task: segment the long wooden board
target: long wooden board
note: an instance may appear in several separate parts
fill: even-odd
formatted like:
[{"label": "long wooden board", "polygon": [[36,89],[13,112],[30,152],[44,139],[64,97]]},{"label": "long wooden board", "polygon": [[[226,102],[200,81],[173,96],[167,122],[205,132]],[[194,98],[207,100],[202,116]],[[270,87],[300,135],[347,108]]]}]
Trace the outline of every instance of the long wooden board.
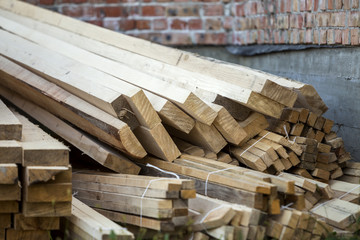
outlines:
[{"label": "long wooden board", "polygon": [[[44,125],[49,129],[73,145],[104,166],[117,172],[131,174],[138,174],[140,170],[138,166],[121,153],[115,151],[108,146],[90,136],[84,132],[71,126],[55,116],[43,109],[30,102],[16,94],[11,95],[7,92],[2,92],[3,96],[11,99],[12,103],[38,121]],[[19,144],[20,151],[18,155],[22,156],[22,150]],[[0,145],[3,143],[0,140]],[[10,153],[15,153],[15,150]],[[2,152],[1,148],[0,146],[0,152]]]},{"label": "long wooden board", "polygon": [[0,143],[0,163],[10,163],[21,164],[22,162],[23,156],[23,152],[22,147],[20,143],[14,140],[8,140],[10,141],[5,140],[1,140]]},{"label": "long wooden board", "polygon": [[15,184],[18,180],[18,166],[15,164],[1,164],[0,162],[0,184]]},{"label": "long wooden board", "polygon": [[[79,98],[71,94],[31,72],[8,60],[0,56],[2,79],[1,84],[21,94],[25,97],[36,102],[42,107],[54,114],[63,118],[75,124],[80,128],[99,138],[103,141],[135,157],[143,157],[147,154],[128,126],[123,122],[108,114]],[[8,90],[1,89],[1,94],[5,95]],[[7,94],[9,101],[14,94]]]}]

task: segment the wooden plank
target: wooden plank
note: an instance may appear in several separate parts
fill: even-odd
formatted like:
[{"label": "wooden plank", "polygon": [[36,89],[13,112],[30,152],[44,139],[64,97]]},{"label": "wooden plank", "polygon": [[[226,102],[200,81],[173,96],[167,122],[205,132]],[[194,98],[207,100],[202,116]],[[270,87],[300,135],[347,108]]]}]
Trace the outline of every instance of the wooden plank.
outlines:
[{"label": "wooden plank", "polygon": [[314,139],[318,141],[320,143],[321,143],[325,135],[325,133],[319,130],[317,130],[315,134],[315,138]]},{"label": "wooden plank", "polygon": [[300,112],[289,108],[285,108],[283,111],[281,116],[280,119],[291,123],[297,123],[299,119],[300,115]]},{"label": "wooden plank", "polygon": [[181,154],[177,147],[171,138],[162,124],[159,124],[154,127],[150,129],[140,126],[134,130],[134,133],[146,151],[160,158],[168,161],[172,161],[177,158]]},{"label": "wooden plank", "polygon": [[267,227],[266,234],[268,236],[277,239],[279,239],[283,228],[283,226],[279,223],[275,221],[270,219]]},{"label": "wooden plank", "polygon": [[113,239],[132,239],[134,238],[133,234],[126,229],[115,223],[101,214],[95,211],[81,202],[75,198],[73,198],[72,205],[72,215],[66,218],[69,222],[70,225],[76,226],[85,232],[89,234],[95,239],[104,239],[111,238],[112,234],[116,237]]},{"label": "wooden plank", "polygon": [[336,153],[331,152],[329,153],[318,153],[316,161],[322,163],[331,163],[336,161],[337,159],[336,155],[334,154]]},{"label": "wooden plank", "polygon": [[243,151],[242,155],[244,152],[248,152],[252,154],[261,158],[267,167],[269,167],[273,164],[273,160],[268,153],[257,148],[252,145],[245,143],[239,148]]},{"label": "wooden plank", "polygon": [[146,91],[144,91],[145,94],[160,117],[163,123],[164,123],[176,129],[186,133],[189,133],[193,127],[194,127],[195,123],[194,119],[192,118],[171,102],[164,98],[162,98],[150,92]]},{"label": "wooden plank", "polygon": [[324,117],[320,116],[319,115],[314,125],[314,128],[318,130],[322,130],[323,127],[326,120]]},{"label": "wooden plank", "polygon": [[272,160],[275,160],[279,158],[277,153],[276,152],[273,147],[260,141],[256,141],[255,139],[252,139],[247,142],[247,143],[254,147],[259,149],[265,152],[270,156]]},{"label": "wooden plank", "polygon": [[318,143],[318,151],[322,153],[329,153],[331,150],[331,146],[323,143]]},{"label": "wooden plank", "polygon": [[273,219],[281,224],[291,228],[294,229],[297,227],[299,219],[299,215],[295,214],[294,214],[292,210],[288,210],[284,209],[281,213],[281,214],[274,216],[274,218]]},{"label": "wooden plank", "polygon": [[[21,92],[22,96],[26,97],[35,101],[47,110],[56,115],[62,117],[105,142],[113,146],[134,157],[142,157],[147,154],[126,124],[82,100],[72,95],[53,84],[48,82],[42,78],[9,61],[2,57],[0,57],[2,77],[2,83],[13,90]],[[7,99],[11,100],[14,93],[7,94]],[[3,96],[7,91],[0,89]],[[85,109],[86,113],[81,110]],[[94,124],[96,122],[96,128]],[[114,131],[109,131],[111,129]]]},{"label": "wooden plank", "polygon": [[14,163],[21,164],[22,162],[22,157],[23,159],[22,153],[23,153],[21,145],[16,141],[12,140],[6,141],[8,140],[1,140],[0,143],[0,163]]},{"label": "wooden plank", "polygon": [[[60,51],[60,53],[65,55],[93,68],[109,74],[115,76],[118,80],[114,87],[119,85],[121,81],[125,87],[125,81],[131,84],[135,85],[172,101],[178,105],[190,115],[196,119],[208,125],[212,123],[216,117],[216,113],[195,95],[184,89],[174,85],[170,86],[164,81],[145,73],[142,67],[140,71],[133,68],[135,66],[130,67],[115,61],[110,60],[106,54],[105,58],[101,56],[107,48],[112,47],[106,45],[102,48],[101,53],[92,53],[49,36],[26,28],[23,25],[21,31],[25,37],[55,51]],[[113,56],[117,49],[113,47],[113,51],[110,52],[110,56]],[[130,88],[129,87],[115,88],[119,91]],[[15,32],[18,27],[12,28],[8,24],[8,28]],[[144,113],[148,112],[151,108],[145,109],[143,107]],[[150,128],[152,126],[141,124]],[[140,65],[138,61],[136,65]],[[102,43],[97,43],[96,46]],[[71,42],[72,40],[66,41]]]},{"label": "wooden plank", "polygon": [[197,145],[216,153],[218,153],[221,149],[225,147],[227,143],[220,133],[219,132],[215,127],[214,125],[209,126],[202,123],[198,121],[196,121],[194,128],[191,130],[189,134],[186,134],[168,126],[166,126],[167,131],[172,135],[187,141],[195,145]]},{"label": "wooden plank", "polygon": [[175,225],[172,221],[166,220],[162,220],[145,217],[145,216],[141,218],[138,216],[124,213],[120,212],[102,209],[98,208],[94,208],[94,210],[102,215],[115,222],[118,222],[122,224],[128,224],[138,226],[143,228],[156,230],[159,231],[174,231],[175,229]]},{"label": "wooden plank", "polygon": [[3,213],[1,214],[0,215],[0,228],[10,228],[12,224],[12,216],[11,214]]},{"label": "wooden plank", "polygon": [[[115,151],[106,145],[78,129],[76,129],[45,110],[19,96],[14,94],[11,98],[12,103],[38,121],[44,125],[49,129],[76,147],[96,161],[104,166],[117,172],[132,174],[139,174],[140,168],[121,153]],[[19,147],[21,152],[19,156],[22,156],[22,150],[20,145],[16,143]],[[9,97],[10,93],[4,93],[5,97]],[[0,152],[2,151],[0,146]],[[96,151],[92,150],[96,148]]]},{"label": "wooden plank", "polygon": [[309,110],[305,108],[293,108],[293,110],[299,112],[299,121],[302,123],[306,123],[309,113]]},{"label": "wooden plank", "polygon": [[20,201],[21,199],[21,188],[20,183],[18,180],[17,183],[13,184],[2,184],[0,188],[0,201]]},{"label": "wooden plank", "polygon": [[27,202],[50,202],[48,203],[55,202],[66,202],[71,201],[72,197],[72,187],[71,183],[59,183],[49,184],[41,183],[37,183],[31,185],[24,188],[24,200]]},{"label": "wooden plank", "polygon": [[297,166],[300,162],[299,158],[297,156],[294,152],[290,151],[288,154],[289,156],[289,160],[293,166]]},{"label": "wooden plank", "polygon": [[247,166],[253,169],[261,171],[261,172],[266,170],[267,168],[266,164],[264,162],[260,157],[253,154],[247,151],[244,151],[247,149],[243,149],[238,147],[231,147],[230,149],[230,153],[234,156],[241,162]]},{"label": "wooden plank", "polygon": [[13,184],[17,183],[18,179],[18,166],[15,164],[0,164],[0,184]]},{"label": "wooden plank", "polygon": [[44,203],[31,203],[23,201],[22,204],[22,213],[23,213],[25,217],[55,217],[70,216],[71,214],[71,202],[66,202]]},{"label": "wooden plank", "polygon": [[7,229],[6,232],[6,239],[17,240],[28,239],[47,240],[49,239],[49,232],[46,230],[35,230],[27,231],[11,229]]},{"label": "wooden plank", "polygon": [[72,173],[71,171],[71,167],[63,167],[49,166],[51,167],[43,166],[29,166],[31,167],[26,167],[22,170],[24,170],[23,181],[23,185],[28,186],[34,183],[47,182],[54,182],[59,183],[59,179],[61,183],[70,183],[71,181],[71,177]]},{"label": "wooden plank", "polygon": [[[121,101],[127,100],[137,118],[141,125],[151,128],[161,122],[159,117],[142,91],[138,88],[121,80],[90,67],[91,65],[85,65],[94,60],[91,56],[86,55],[86,51],[77,51],[77,48],[68,44],[54,39],[46,35],[35,32],[30,29],[2,17],[2,27],[11,32],[18,35],[20,37],[15,37],[7,32],[3,31],[0,34],[4,34],[4,43],[1,47],[2,50],[8,49],[6,53],[7,57],[19,62],[28,68],[34,71],[68,91],[82,98],[110,114],[114,116],[121,116],[120,111],[123,105]],[[23,44],[25,50],[24,55],[18,54],[12,55],[17,52],[14,46],[5,45],[6,39]],[[36,52],[36,58],[29,58],[25,55]],[[86,63],[82,62],[81,57],[88,60]],[[47,59],[49,55],[53,56],[51,60]],[[103,62],[97,61],[98,66]],[[50,67],[57,65],[56,69]],[[34,34],[28,35],[31,31]],[[56,45],[56,49],[51,47]],[[66,54],[71,52],[71,56]],[[96,79],[102,79],[100,82]],[[110,85],[111,88],[105,87]]]},{"label": "wooden plank", "polygon": [[0,140],[16,140],[20,141],[22,132],[22,126],[18,119],[17,119],[4,103],[0,100],[0,112],[2,113],[0,119]]},{"label": "wooden plank", "polygon": [[268,118],[269,126],[267,129],[268,130],[285,136],[290,133],[291,127],[289,123],[285,121],[280,120],[271,118]]},{"label": "wooden plank", "polygon": [[0,201],[0,213],[15,213],[19,212],[19,202],[17,201]]},{"label": "wooden plank", "polygon": [[60,227],[60,218],[58,217],[26,217],[22,214],[15,214],[14,217],[14,229],[17,230],[58,230]]},{"label": "wooden plank", "polygon": [[208,174],[209,176],[208,181],[211,182],[221,184],[228,186],[246,190],[253,192],[257,192],[266,194],[270,194],[269,189],[262,186],[257,186],[248,182],[236,179],[233,179],[216,174],[209,175],[208,173],[207,171],[201,170],[175,164],[167,163],[154,158],[147,157],[147,158],[137,160],[137,162],[142,163],[149,163],[154,165],[162,169],[176,173],[193,177],[199,178],[203,180],[207,180]]},{"label": "wooden plank", "polygon": [[304,179],[300,177],[287,173],[282,173],[278,176],[291,180],[293,180],[295,183],[295,185],[305,189],[314,193],[316,190],[316,184],[315,184],[311,182],[307,179]]},{"label": "wooden plank", "polygon": [[210,236],[216,239],[234,239],[235,235],[235,230],[233,226],[229,226],[226,225],[222,226],[221,227],[209,230],[207,232]]},{"label": "wooden plank", "polygon": [[316,169],[312,172],[312,176],[322,179],[327,180],[329,180],[330,176],[330,172],[326,170],[319,168],[314,168]]},{"label": "wooden plank", "polygon": [[302,154],[302,150],[300,146],[296,143],[291,142],[284,137],[268,131],[264,130],[258,134],[260,135],[258,136],[263,137],[274,142],[289,148],[293,151],[299,156]]},{"label": "wooden plank", "polygon": [[152,189],[156,189],[170,191],[180,191],[182,188],[182,180],[167,178],[163,180],[154,181],[159,178],[154,177],[144,176],[128,175],[122,174],[111,174],[107,175],[103,173],[94,171],[95,172],[77,172],[73,173],[73,181],[79,181],[96,183],[117,185],[121,186],[138,187]]},{"label": "wooden plank", "polygon": [[174,137],[172,137],[172,138],[174,142],[177,146],[179,150],[183,153],[185,153],[191,155],[203,157],[205,156],[205,153],[203,149],[197,146],[191,144],[178,138]]},{"label": "wooden plank", "polygon": [[276,151],[279,156],[280,157],[285,158],[289,158],[289,156],[287,152],[284,147],[279,144],[276,143],[264,138],[263,138],[258,137],[254,139],[256,140],[260,140],[261,143],[266,144],[272,147]]},{"label": "wooden plank", "polygon": [[324,124],[323,127],[322,131],[326,134],[330,133],[332,128],[334,124],[334,121],[329,119],[326,119]]},{"label": "wooden plank", "polygon": [[307,125],[311,127],[315,127],[314,126],[317,120],[318,116],[318,115],[313,112],[310,112],[307,120]]},{"label": "wooden plank", "polygon": [[300,136],[303,130],[305,125],[301,123],[297,123],[293,125],[291,129],[289,134],[292,135],[296,136]]},{"label": "wooden plank", "polygon": [[230,155],[224,152],[219,152],[217,156],[217,161],[225,163],[231,163],[233,160]]},{"label": "wooden plank", "polygon": [[247,138],[246,138],[242,141],[245,142],[251,139],[255,136],[259,134],[262,130],[266,129],[269,125],[268,121],[266,120],[265,116],[259,113],[253,112],[243,121],[241,121],[239,122],[240,126],[244,129],[247,134]]},{"label": "wooden plank", "polygon": [[341,167],[340,167],[336,169],[331,172],[331,174],[330,178],[332,179],[336,179],[342,176],[343,176],[343,172]]},{"label": "wooden plank", "polygon": [[213,111],[217,112],[217,116],[215,119],[213,124],[226,140],[228,142],[237,145],[241,142],[247,137],[247,133],[223,106],[215,104],[210,104],[210,106],[215,110]]},{"label": "wooden plank", "polygon": [[17,112],[13,110],[14,115],[19,119],[23,126],[22,140],[21,144],[23,149],[23,166],[61,166],[69,166],[69,149],[63,144],[50,136],[37,126],[32,123],[25,117],[21,115]]},{"label": "wooden plank", "polygon": [[[180,192],[178,191],[169,191],[158,189],[150,189],[149,187],[145,194],[146,188],[137,187],[129,186],[122,186],[110,184],[94,183],[90,182],[74,181],[72,183],[73,188],[80,189],[95,191],[107,192],[123,194],[138,196],[142,196],[145,192],[144,198],[145,197],[150,198],[155,198],[162,199],[160,198],[169,199],[176,199],[180,197]],[[182,194],[182,191],[193,191],[191,190],[181,190]]]}]

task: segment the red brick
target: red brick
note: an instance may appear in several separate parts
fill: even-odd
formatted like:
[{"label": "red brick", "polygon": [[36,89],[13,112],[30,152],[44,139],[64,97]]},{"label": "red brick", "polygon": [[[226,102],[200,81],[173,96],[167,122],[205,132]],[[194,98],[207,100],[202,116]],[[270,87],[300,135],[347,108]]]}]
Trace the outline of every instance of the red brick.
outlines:
[{"label": "red brick", "polygon": [[224,14],[223,9],[223,5],[204,5],[204,16],[223,16]]},{"label": "red brick", "polygon": [[349,29],[346,29],[342,30],[342,44],[345,45],[349,45],[350,43],[350,36],[349,38],[350,33]]},{"label": "red brick", "polygon": [[96,8],[101,17],[119,17],[123,16],[123,8],[119,6],[106,6],[102,7]]},{"label": "red brick", "polygon": [[166,12],[167,16],[199,16],[199,6],[186,7],[188,6],[184,5],[186,6],[171,6],[171,5],[166,8]]},{"label": "red brick", "polygon": [[248,25],[247,24],[248,18],[237,18],[236,27],[237,30],[244,30],[248,29]]},{"label": "red brick", "polygon": [[223,45],[227,44],[227,37],[226,33],[197,33],[196,32],[195,37],[197,40],[197,44],[216,45]]},{"label": "red brick", "polygon": [[200,19],[192,19],[188,21],[188,26],[190,30],[198,30],[202,29],[202,20]]},{"label": "red brick", "polygon": [[338,27],[344,27],[345,25],[346,13],[344,12],[333,12],[335,13],[331,13],[331,16],[329,26]]},{"label": "red brick", "polygon": [[280,44],[280,41],[281,35],[279,30],[275,30],[273,31],[274,43],[276,44]]},{"label": "red brick", "polygon": [[[269,1],[268,3],[267,1],[267,13],[274,13],[275,12],[275,8],[274,3]],[[297,0],[293,0],[295,1]]]},{"label": "red brick", "polygon": [[53,5],[54,4],[54,0],[40,0],[39,3],[41,5]]},{"label": "red brick", "polygon": [[300,10],[301,12],[306,11],[306,1],[308,0],[299,0],[300,2]]},{"label": "red brick", "polygon": [[298,35],[298,31],[297,29],[293,29],[291,32],[290,40],[290,44],[298,44],[299,42]]},{"label": "red brick", "polygon": [[349,27],[360,27],[360,12],[351,12],[349,18],[349,24],[348,22]]},{"label": "red brick", "polygon": [[305,30],[299,30],[299,44],[301,44],[305,43]]},{"label": "red brick", "polygon": [[306,0],[306,11],[311,11],[312,10],[312,6],[313,2],[312,0]]},{"label": "red brick", "polygon": [[180,19],[173,19],[171,25],[170,24],[171,29],[182,30],[188,29],[187,28],[187,22]]},{"label": "red brick", "polygon": [[290,28],[302,28],[303,22],[303,18],[301,14],[292,14],[294,15],[290,15]]},{"label": "red brick", "polygon": [[264,42],[265,44],[269,44],[272,43],[271,40],[269,32],[269,30],[265,30],[264,33]]},{"label": "red brick", "polygon": [[283,16],[277,16],[276,23],[277,28],[280,29],[288,29],[289,27],[289,16],[287,15]]},{"label": "red brick", "polygon": [[149,29],[151,28],[151,24],[149,20],[136,20],[136,29],[143,30]]},{"label": "red brick", "polygon": [[[169,45],[192,45],[193,43],[189,34],[187,33],[167,33],[162,36],[162,43]],[[195,44],[198,43],[197,41]]]},{"label": "red brick", "polygon": [[320,38],[319,34],[320,34],[318,30],[314,30],[314,38],[313,43],[315,44],[319,44],[319,36]]},{"label": "red brick", "polygon": [[245,4],[237,4],[239,5],[235,5],[235,9],[233,15],[236,16],[245,16]]},{"label": "red brick", "polygon": [[264,44],[264,30],[258,30],[257,33],[257,44]]},{"label": "red brick", "polygon": [[343,0],[335,0],[335,8],[338,9],[342,9],[343,4],[342,1]]},{"label": "red brick", "polygon": [[120,19],[120,23],[119,30],[123,31],[127,31],[135,29],[135,20],[127,19],[126,18],[121,20]]},{"label": "red brick", "polygon": [[102,27],[103,27],[103,23],[101,19],[97,19],[93,20],[85,20],[85,22],[95,25]]},{"label": "red brick", "polygon": [[223,21],[223,25],[224,29],[229,30],[231,30],[233,27],[233,19],[234,21],[233,17],[224,17]]},{"label": "red brick", "polygon": [[92,6],[74,5],[66,5],[62,7],[62,14],[72,17],[78,18],[83,17],[87,18],[94,17],[96,16],[96,12],[95,12],[93,7]]},{"label": "red brick", "polygon": [[337,44],[341,44],[342,42],[342,30],[335,30],[335,43]]},{"label": "red brick", "polygon": [[167,23],[167,19],[154,19],[153,22],[153,26],[154,30],[163,30],[167,29],[168,24]]},{"label": "red brick", "polygon": [[265,12],[264,3],[262,2],[257,2],[257,14],[265,14]]},{"label": "red brick", "polygon": [[286,0],[286,11],[287,13],[291,13],[292,11],[291,7],[292,9],[292,0]]},{"label": "red brick", "polygon": [[313,11],[316,12],[318,11],[319,7],[319,1],[321,0],[314,0],[314,4]]},{"label": "red brick", "polygon": [[220,18],[210,18],[205,20],[205,30],[213,30],[217,31],[222,29],[222,19]]},{"label": "red brick", "polygon": [[351,45],[359,45],[359,29],[351,29],[350,31],[351,41]]},{"label": "red brick", "polygon": [[142,16],[165,16],[165,7],[161,6],[143,6],[142,9]]},{"label": "red brick", "polygon": [[327,27],[329,25],[330,17],[330,13],[317,13],[315,19],[316,17],[316,26],[319,27]]},{"label": "red brick", "polygon": [[326,11],[326,4],[327,0],[319,0],[319,6],[320,10],[324,11],[325,9]]},{"label": "red brick", "polygon": [[246,45],[247,43],[246,39],[246,35],[247,31],[239,31],[241,32],[237,32],[235,33],[234,44],[239,45]]},{"label": "red brick", "polygon": [[311,13],[306,13],[305,16],[305,27],[308,28],[312,28],[314,27],[315,15]]},{"label": "red brick", "polygon": [[292,11],[295,12],[299,12],[300,11],[299,0],[292,0]]},{"label": "red brick", "polygon": [[330,45],[335,44],[334,30],[332,29],[328,29],[327,32],[327,44]]},{"label": "red brick", "polygon": [[255,44],[257,41],[257,31],[249,31],[247,32],[247,36],[246,40],[247,38],[247,43],[250,44]]},{"label": "red brick", "polygon": [[[77,4],[84,3],[88,2],[88,0],[62,0],[58,3],[73,3]],[[41,1],[49,1],[47,0],[40,0],[40,5],[41,3]]]},{"label": "red brick", "polygon": [[351,8],[350,1],[352,0],[343,0],[343,9],[345,10],[349,10]]},{"label": "red brick", "polygon": [[286,5],[285,7],[286,3],[286,0],[279,0],[280,2],[280,13],[285,13]]},{"label": "red brick", "polygon": [[320,30],[320,36],[319,43],[322,44],[326,44],[327,42],[327,31],[325,30]]},{"label": "red brick", "polygon": [[313,34],[311,29],[307,29],[305,32],[305,43],[308,44],[312,44],[313,42],[312,36]]},{"label": "red brick", "polygon": [[359,2],[360,0],[352,0],[352,8],[355,9],[359,8]]},{"label": "red brick", "polygon": [[264,29],[268,27],[267,18],[266,16],[261,16],[263,17],[256,17],[255,20],[255,27],[258,29]]},{"label": "red brick", "polygon": [[257,3],[255,2],[246,2],[244,5],[244,14],[247,16],[249,16],[257,14]]},{"label": "red brick", "polygon": [[329,10],[333,10],[334,8],[334,0],[328,0],[327,3],[328,3],[327,8]]}]

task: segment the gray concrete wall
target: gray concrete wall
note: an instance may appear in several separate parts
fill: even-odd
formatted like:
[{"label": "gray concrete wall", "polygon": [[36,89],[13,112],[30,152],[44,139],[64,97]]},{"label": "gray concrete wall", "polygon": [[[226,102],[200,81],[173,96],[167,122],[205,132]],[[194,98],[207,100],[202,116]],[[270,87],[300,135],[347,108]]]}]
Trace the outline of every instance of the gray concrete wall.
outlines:
[{"label": "gray concrete wall", "polygon": [[354,159],[360,161],[360,48],[313,49],[273,53],[249,57],[243,57],[235,56],[227,52],[225,48],[215,47],[203,47],[199,48],[184,49],[204,56],[207,56],[226,61],[240,64],[264,71],[293,79],[313,85],[317,90],[324,101],[328,105],[329,109],[323,116],[334,120],[337,124],[333,129],[344,139],[346,148],[352,155]]}]

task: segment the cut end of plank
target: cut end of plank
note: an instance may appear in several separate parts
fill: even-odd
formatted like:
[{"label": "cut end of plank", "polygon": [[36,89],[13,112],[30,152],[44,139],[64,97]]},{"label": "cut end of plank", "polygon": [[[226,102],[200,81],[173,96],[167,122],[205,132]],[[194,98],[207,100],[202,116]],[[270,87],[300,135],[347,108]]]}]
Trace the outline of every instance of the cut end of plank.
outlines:
[{"label": "cut end of plank", "polygon": [[119,130],[119,135],[121,142],[122,142],[126,152],[131,156],[135,158],[142,158],[146,156],[147,154],[145,150],[129,127],[126,127],[128,128],[122,130],[121,133]]}]

